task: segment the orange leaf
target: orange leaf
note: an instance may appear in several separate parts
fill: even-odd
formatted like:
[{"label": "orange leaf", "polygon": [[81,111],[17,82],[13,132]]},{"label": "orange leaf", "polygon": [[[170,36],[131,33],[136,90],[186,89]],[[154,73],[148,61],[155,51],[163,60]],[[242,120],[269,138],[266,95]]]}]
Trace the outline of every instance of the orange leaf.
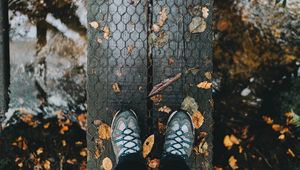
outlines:
[{"label": "orange leaf", "polygon": [[104,170],[111,170],[113,166],[112,163],[111,159],[107,157],[105,158],[104,158],[102,162],[102,166]]},{"label": "orange leaf", "polygon": [[145,158],[151,151],[154,144],[155,138],[154,134],[152,135],[150,135],[145,141],[143,145],[143,157]]},{"label": "orange leaf", "polygon": [[118,83],[114,83],[113,82],[112,87],[113,92],[118,93],[122,92],[121,91]]},{"label": "orange leaf", "polygon": [[192,117],[193,124],[196,129],[200,128],[204,122],[204,118],[202,114],[198,111],[196,113],[195,111]]},{"label": "orange leaf", "polygon": [[200,83],[196,86],[199,88],[206,89],[210,89],[212,85],[212,83],[207,82],[209,81],[205,81]]},{"label": "orange leaf", "polygon": [[152,159],[154,160],[150,160],[148,163],[148,166],[153,169],[155,169],[159,167],[160,165],[160,160],[158,159]]},{"label": "orange leaf", "polygon": [[171,112],[171,108],[166,106],[162,106],[164,107],[161,107],[157,110],[160,112],[170,113]]},{"label": "orange leaf", "polygon": [[103,123],[99,126],[98,130],[98,134],[100,139],[105,140],[109,140],[111,136],[111,130],[110,126],[104,123]]},{"label": "orange leaf", "polygon": [[238,169],[237,162],[237,161],[234,156],[231,156],[228,161],[228,162],[230,166],[233,170]]},{"label": "orange leaf", "polygon": [[236,136],[232,135],[228,136],[230,135],[226,135],[224,138],[223,142],[225,147],[228,149],[231,149],[234,144],[238,145],[239,143],[240,145],[240,141]]},{"label": "orange leaf", "polygon": [[278,124],[273,124],[272,127],[273,130],[277,132],[281,131],[281,126]]},{"label": "orange leaf", "polygon": [[46,170],[50,170],[51,168],[51,166],[50,161],[46,160],[45,161],[43,165],[44,169]]}]

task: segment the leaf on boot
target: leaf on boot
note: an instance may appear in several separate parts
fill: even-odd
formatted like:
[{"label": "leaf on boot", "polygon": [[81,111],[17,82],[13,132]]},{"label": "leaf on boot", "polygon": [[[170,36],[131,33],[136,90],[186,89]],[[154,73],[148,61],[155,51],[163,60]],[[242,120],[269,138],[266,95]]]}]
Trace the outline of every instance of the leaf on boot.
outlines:
[{"label": "leaf on boot", "polygon": [[143,156],[144,158],[147,157],[147,156],[151,151],[154,144],[155,138],[154,134],[152,135],[150,135],[145,141],[143,145]]}]

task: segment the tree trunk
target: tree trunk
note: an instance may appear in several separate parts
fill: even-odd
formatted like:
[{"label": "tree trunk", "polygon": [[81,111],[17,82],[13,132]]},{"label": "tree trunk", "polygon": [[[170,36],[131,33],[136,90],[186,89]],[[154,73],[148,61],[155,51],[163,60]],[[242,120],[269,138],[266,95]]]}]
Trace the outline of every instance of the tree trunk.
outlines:
[{"label": "tree trunk", "polygon": [[[87,139],[89,152],[88,166],[90,170],[100,168],[103,158],[110,157],[115,167],[115,157],[109,140],[98,140],[98,128],[94,120],[99,120],[110,125],[114,114],[121,108],[131,108],[138,114],[142,133],[143,140],[149,135],[155,134],[157,140],[149,157],[154,158],[160,157],[163,144],[163,134],[157,124],[166,124],[168,114],[159,112],[159,108],[166,106],[173,110],[180,109],[183,101],[187,96],[194,98],[199,107],[198,109],[204,116],[204,124],[196,132],[195,146],[199,152],[193,152],[188,163],[192,169],[212,169],[212,117],[211,113],[212,107],[211,88],[205,89],[196,86],[201,82],[211,82],[212,62],[212,33],[211,29],[212,19],[212,0],[175,0],[154,1],[138,0],[118,1],[90,0],[88,6],[88,19],[91,24],[88,29],[89,46],[88,51],[88,82],[87,86],[88,96],[88,132]],[[147,97],[155,85],[176,75],[181,75],[177,81],[171,83],[167,88],[160,90],[151,97]],[[113,86],[121,89],[116,90]]]},{"label": "tree trunk", "polygon": [[8,90],[10,78],[10,72],[9,57],[9,35],[8,14],[8,7],[7,0],[2,0],[0,6],[0,115],[1,119],[0,120],[4,117],[4,113],[7,111],[8,107],[9,97]]}]

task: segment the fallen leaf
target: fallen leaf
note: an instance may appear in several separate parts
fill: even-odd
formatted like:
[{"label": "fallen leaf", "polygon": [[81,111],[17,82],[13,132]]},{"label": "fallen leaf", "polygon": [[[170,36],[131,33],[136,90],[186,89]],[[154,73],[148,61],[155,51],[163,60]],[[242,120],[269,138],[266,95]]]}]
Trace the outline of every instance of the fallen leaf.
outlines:
[{"label": "fallen leaf", "polygon": [[266,116],[262,116],[262,118],[266,123],[270,125],[273,124],[273,121],[270,117]]},{"label": "fallen leaf", "polygon": [[97,29],[99,27],[99,23],[95,21],[93,21],[89,23],[92,28]]},{"label": "fallen leaf", "polygon": [[222,169],[224,168],[220,167],[215,166],[214,169],[215,170],[224,170]]},{"label": "fallen leaf", "polygon": [[137,6],[139,4],[140,0],[131,0],[130,3],[131,4],[135,6]]},{"label": "fallen leaf", "polygon": [[174,76],[170,78],[168,78],[159,83],[154,86],[148,96],[149,97],[154,95],[160,92],[165,89],[170,85],[176,81],[181,78],[182,73],[179,73]]},{"label": "fallen leaf", "polygon": [[82,150],[81,148],[80,154],[82,157],[86,157],[87,155],[87,148],[83,148]]},{"label": "fallen leaf", "polygon": [[192,68],[187,69],[187,71],[185,73],[187,74],[191,72],[194,76],[195,75],[200,71],[199,67],[196,67]]},{"label": "fallen leaf", "polygon": [[50,122],[49,122],[43,125],[44,130],[45,129],[48,129],[50,125]]},{"label": "fallen leaf", "polygon": [[67,162],[69,164],[73,165],[78,161],[74,158],[72,159],[67,159],[66,163]]},{"label": "fallen leaf", "polygon": [[98,130],[98,134],[100,139],[105,140],[109,140],[111,136],[111,130],[110,126],[104,123],[103,123],[99,126]]},{"label": "fallen leaf", "polygon": [[205,72],[205,77],[210,80],[212,79],[212,73],[210,72]]},{"label": "fallen leaf", "polygon": [[158,122],[158,129],[160,134],[164,134],[166,130],[166,125],[159,121]]},{"label": "fallen leaf", "polygon": [[62,140],[62,145],[64,146],[68,145],[67,144],[66,140]]},{"label": "fallen leaf", "polygon": [[112,170],[113,166],[112,162],[110,158],[106,157],[107,158],[104,158],[102,162],[102,166],[104,170]]},{"label": "fallen leaf", "polygon": [[283,134],[282,134],[277,138],[282,141],[285,139],[285,135]]},{"label": "fallen leaf", "polygon": [[227,149],[231,149],[233,145],[237,145],[240,144],[240,140],[235,136],[232,134],[233,135],[228,136],[230,135],[226,135],[224,138],[223,143],[224,145]]},{"label": "fallen leaf", "polygon": [[189,25],[189,31],[192,33],[200,33],[205,31],[207,26],[207,25],[204,19],[200,17],[194,17]]},{"label": "fallen leaf", "polygon": [[81,128],[81,129],[86,130],[87,130],[87,114],[85,113],[83,113],[77,116],[77,120]]},{"label": "fallen leaf", "polygon": [[168,9],[166,7],[162,7],[164,8],[160,11],[159,16],[158,22],[158,26],[162,27],[165,23],[168,18]]},{"label": "fallen leaf", "polygon": [[162,106],[164,107],[160,107],[158,110],[159,112],[170,113],[171,112],[171,108],[170,108],[166,106]]},{"label": "fallen leaf", "polygon": [[121,91],[118,83],[114,83],[113,82],[112,87],[113,92],[118,93],[122,92]]},{"label": "fallen leaf", "polygon": [[229,21],[226,19],[222,19],[218,21],[217,25],[217,29],[222,32],[226,31],[229,27]]},{"label": "fallen leaf", "polygon": [[237,161],[234,156],[231,156],[228,161],[228,162],[230,166],[233,170],[238,169]]},{"label": "fallen leaf", "polygon": [[43,166],[45,170],[50,170],[51,168],[51,164],[49,160],[45,160]]},{"label": "fallen leaf", "polygon": [[193,124],[196,129],[199,129],[202,125],[204,121],[204,118],[202,114],[200,113],[202,112],[196,111],[198,112],[194,112],[192,116],[192,118]]},{"label": "fallen leaf", "polygon": [[203,18],[207,18],[209,15],[209,9],[206,7],[202,7],[202,14]]},{"label": "fallen leaf", "polygon": [[158,95],[155,95],[150,98],[153,102],[154,104],[158,104],[163,100],[163,96],[160,94],[156,94]]},{"label": "fallen leaf", "polygon": [[152,27],[153,32],[159,32],[160,30],[160,26],[156,24],[153,24]]},{"label": "fallen leaf", "polygon": [[293,151],[289,148],[288,149],[287,154],[293,157],[295,157],[295,155]]},{"label": "fallen leaf", "polygon": [[104,35],[102,36],[106,39],[109,39],[110,33],[109,27],[107,26],[106,25],[103,29]]},{"label": "fallen leaf", "polygon": [[128,50],[128,54],[131,55],[134,49],[134,46],[133,45],[129,45],[127,49]]},{"label": "fallen leaf", "polygon": [[198,112],[199,107],[198,104],[195,99],[189,96],[186,96],[181,105],[181,109],[186,111],[190,113],[193,113]]},{"label": "fallen leaf", "polygon": [[242,153],[243,151],[243,147],[241,146],[239,146],[239,153]]},{"label": "fallen leaf", "polygon": [[275,132],[277,132],[281,131],[282,128],[281,127],[279,124],[274,124],[273,123],[272,128]]},{"label": "fallen leaf", "polygon": [[169,36],[168,33],[164,32],[160,32],[162,33],[158,33],[160,34],[156,37],[154,45],[159,48],[163,47],[168,41],[169,40]]},{"label": "fallen leaf", "polygon": [[39,147],[36,151],[37,155],[41,155],[39,154],[43,153],[44,149],[41,147]]},{"label": "fallen leaf", "polygon": [[202,139],[200,143],[195,147],[194,148],[195,153],[197,154],[201,154],[208,155],[208,147],[209,149],[208,144],[205,140],[206,139]]},{"label": "fallen leaf", "polygon": [[197,86],[198,88],[205,89],[210,89],[212,85],[212,83],[207,82],[209,81],[203,81],[205,82],[200,82]]},{"label": "fallen leaf", "polygon": [[150,135],[145,141],[143,145],[143,157],[146,158],[147,156],[151,151],[154,144],[155,138],[154,134],[152,135]]},{"label": "fallen leaf", "polygon": [[160,164],[160,160],[158,159],[153,159],[148,162],[148,166],[153,169],[155,169],[159,168]]}]

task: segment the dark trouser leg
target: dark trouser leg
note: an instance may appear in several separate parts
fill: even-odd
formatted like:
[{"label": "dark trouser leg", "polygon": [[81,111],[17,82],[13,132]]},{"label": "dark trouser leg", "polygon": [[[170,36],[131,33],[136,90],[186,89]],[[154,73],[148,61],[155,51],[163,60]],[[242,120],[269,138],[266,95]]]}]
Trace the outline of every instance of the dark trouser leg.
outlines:
[{"label": "dark trouser leg", "polygon": [[187,165],[185,161],[182,157],[175,155],[168,155],[164,157],[161,160],[161,164],[159,170],[188,170],[190,169]]},{"label": "dark trouser leg", "polygon": [[119,160],[118,164],[115,169],[116,170],[147,170],[147,167],[145,161],[142,156],[141,153],[135,153],[133,154],[129,154],[125,156],[119,158]]}]

